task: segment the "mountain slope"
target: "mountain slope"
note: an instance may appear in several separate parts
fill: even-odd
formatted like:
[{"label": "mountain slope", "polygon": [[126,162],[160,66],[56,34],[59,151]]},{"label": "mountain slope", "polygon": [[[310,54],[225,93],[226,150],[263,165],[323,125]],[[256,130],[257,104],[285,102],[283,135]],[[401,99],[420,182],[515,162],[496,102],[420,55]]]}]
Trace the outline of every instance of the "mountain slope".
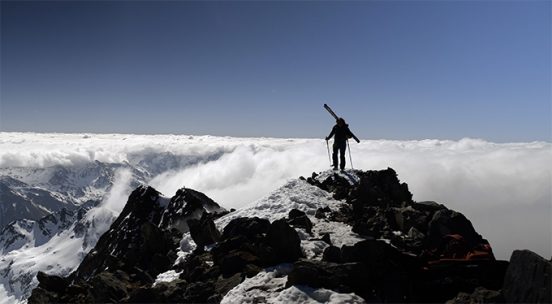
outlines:
[{"label": "mountain slope", "polygon": [[132,186],[136,187],[140,182],[144,182],[149,177],[149,173],[139,168],[126,164],[106,163],[95,161],[95,162],[72,166],[63,166],[59,165],[43,168],[34,168],[20,167],[0,168],[0,229],[11,222],[19,219],[38,220],[45,216],[65,208],[69,211],[75,210],[78,206],[88,203],[99,202],[114,184],[117,173],[122,170],[130,170],[132,177]]},{"label": "mountain slope", "polygon": [[[67,278],[38,273],[39,287],[33,290],[29,303],[66,301],[73,302],[115,301],[120,302],[285,302],[289,301],[362,302],[366,301],[419,302],[442,302],[452,298],[460,292],[471,292],[477,287],[500,289],[508,262],[494,260],[490,246],[463,215],[434,202],[414,202],[406,184],[400,182],[392,169],[377,171],[324,172],[306,179],[292,180],[266,197],[247,207],[224,215],[207,212],[208,208],[202,207],[200,212],[184,212],[187,204],[173,204],[183,193],[178,194],[169,201],[152,188],[140,187],[133,192],[123,212],[74,272]],[[188,232],[179,225],[163,226],[163,214],[177,216],[195,214],[197,218],[186,220]],[[183,223],[175,219],[164,222]]]}]

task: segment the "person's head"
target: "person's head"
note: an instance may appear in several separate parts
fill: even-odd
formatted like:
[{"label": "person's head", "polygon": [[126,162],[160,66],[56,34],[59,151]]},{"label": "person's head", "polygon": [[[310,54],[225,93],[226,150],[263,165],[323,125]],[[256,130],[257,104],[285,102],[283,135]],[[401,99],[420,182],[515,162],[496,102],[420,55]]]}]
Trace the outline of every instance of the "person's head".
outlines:
[{"label": "person's head", "polygon": [[337,125],[342,126],[346,125],[345,124],[345,120],[342,118],[338,118],[336,121]]}]

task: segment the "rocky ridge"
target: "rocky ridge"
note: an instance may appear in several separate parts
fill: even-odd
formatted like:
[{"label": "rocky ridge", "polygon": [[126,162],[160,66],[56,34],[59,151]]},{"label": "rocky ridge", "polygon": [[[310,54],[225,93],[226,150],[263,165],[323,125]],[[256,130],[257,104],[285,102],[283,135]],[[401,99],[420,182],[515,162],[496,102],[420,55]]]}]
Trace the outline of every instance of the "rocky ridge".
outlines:
[{"label": "rocky ridge", "polygon": [[[335,302],[444,302],[459,303],[479,299],[501,302],[537,300],[550,301],[550,262],[530,252],[514,252],[511,262],[495,260],[489,242],[476,232],[470,221],[461,214],[435,202],[414,202],[406,184],[399,181],[396,172],[389,168],[379,171],[325,172],[290,182],[249,209],[228,213],[204,195],[189,189],[183,189],[169,201],[151,187],[140,187],[132,193],[123,211],[75,271],[67,278],[38,273],[39,287],[33,290],[29,303],[56,302],[86,303],[91,302],[283,302],[300,299]],[[533,265],[533,269],[522,266],[528,261]]]}]

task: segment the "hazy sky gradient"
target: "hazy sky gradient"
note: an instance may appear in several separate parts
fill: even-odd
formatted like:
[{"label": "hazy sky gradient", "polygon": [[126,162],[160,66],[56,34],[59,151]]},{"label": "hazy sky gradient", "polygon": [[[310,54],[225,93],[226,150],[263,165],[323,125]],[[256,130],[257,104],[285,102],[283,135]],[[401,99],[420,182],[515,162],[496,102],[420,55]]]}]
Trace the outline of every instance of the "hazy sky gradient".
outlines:
[{"label": "hazy sky gradient", "polygon": [[88,2],[74,1],[16,2],[2,1],[1,6],[1,84],[0,131],[159,133],[207,134],[240,136],[325,137],[334,122],[321,106],[325,101],[347,120],[359,138],[415,139],[476,137],[494,141],[514,141],[551,140],[551,53],[551,1],[444,1],[288,2]]}]

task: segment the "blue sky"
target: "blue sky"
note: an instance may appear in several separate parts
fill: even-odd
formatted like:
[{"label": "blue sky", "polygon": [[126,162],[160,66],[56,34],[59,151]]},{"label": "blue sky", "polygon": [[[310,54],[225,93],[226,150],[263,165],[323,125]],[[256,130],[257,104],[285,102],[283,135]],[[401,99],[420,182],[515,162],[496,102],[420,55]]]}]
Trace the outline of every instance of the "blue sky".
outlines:
[{"label": "blue sky", "polygon": [[205,134],[238,136],[325,137],[334,122],[321,106],[326,103],[347,120],[358,137],[369,139],[457,139],[471,136],[499,142],[514,141],[551,140],[551,34],[551,1],[441,1],[289,2],[134,2],[87,2],[75,1],[15,2],[3,1],[1,5],[1,84],[0,129],[6,131]]}]

